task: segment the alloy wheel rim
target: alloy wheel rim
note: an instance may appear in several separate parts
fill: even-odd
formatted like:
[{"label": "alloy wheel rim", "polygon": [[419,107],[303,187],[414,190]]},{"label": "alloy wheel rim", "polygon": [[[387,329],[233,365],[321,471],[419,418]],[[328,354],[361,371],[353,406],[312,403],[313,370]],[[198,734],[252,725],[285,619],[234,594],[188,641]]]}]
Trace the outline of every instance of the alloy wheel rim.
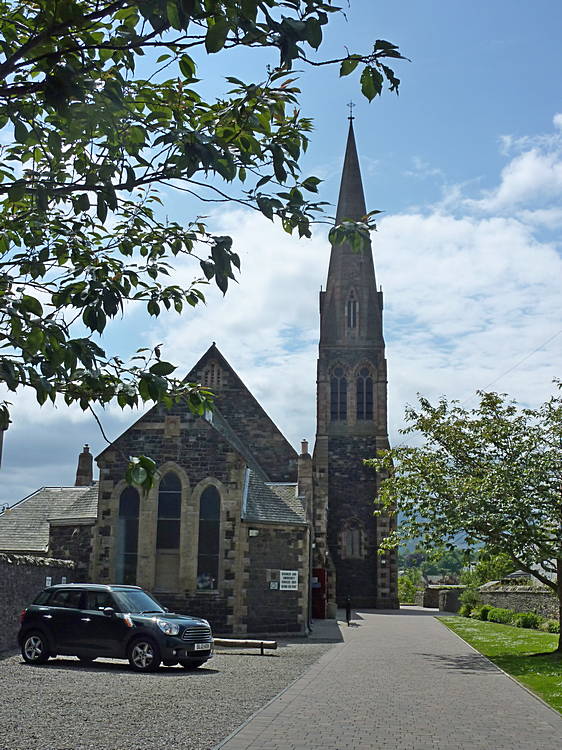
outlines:
[{"label": "alloy wheel rim", "polygon": [[26,657],[31,660],[36,660],[42,655],[43,651],[43,644],[41,638],[37,636],[32,636],[26,640],[24,649]]},{"label": "alloy wheel rim", "polygon": [[147,642],[140,642],[135,645],[132,654],[132,659],[136,667],[145,669],[151,664],[154,658],[154,654],[152,646]]}]

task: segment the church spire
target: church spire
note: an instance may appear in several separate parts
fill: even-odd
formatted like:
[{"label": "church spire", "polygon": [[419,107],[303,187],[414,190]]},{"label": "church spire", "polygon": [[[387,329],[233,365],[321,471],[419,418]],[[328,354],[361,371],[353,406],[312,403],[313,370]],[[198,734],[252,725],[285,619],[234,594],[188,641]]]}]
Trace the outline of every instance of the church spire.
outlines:
[{"label": "church spire", "polygon": [[[347,241],[340,244],[332,244],[326,288],[320,295],[321,313],[321,346],[328,345],[346,346],[371,345],[384,346],[382,338],[382,295],[377,292],[372,250],[370,245],[359,252],[353,249]],[[352,121],[350,117],[350,122],[337,211],[337,223],[346,219],[360,220],[367,212]]]},{"label": "church spire", "polygon": [[349,130],[337,208],[336,217],[336,224],[346,219],[359,220],[367,213],[359,163],[353,127],[353,116],[349,117]]}]

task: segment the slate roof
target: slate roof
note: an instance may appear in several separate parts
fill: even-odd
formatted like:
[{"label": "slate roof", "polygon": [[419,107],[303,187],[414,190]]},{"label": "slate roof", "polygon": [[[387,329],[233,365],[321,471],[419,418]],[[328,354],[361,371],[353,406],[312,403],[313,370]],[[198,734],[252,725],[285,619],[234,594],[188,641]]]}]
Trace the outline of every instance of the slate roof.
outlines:
[{"label": "slate roof", "polygon": [[297,495],[297,483],[270,483],[263,481],[256,471],[250,469],[248,473],[243,519],[250,522],[295,524],[299,525],[307,523],[306,513],[301,501]]},{"label": "slate roof", "polygon": [[0,514],[0,550],[15,552],[47,552],[49,540],[49,520],[84,519],[97,517],[98,486],[96,482],[89,487],[42,487]]}]

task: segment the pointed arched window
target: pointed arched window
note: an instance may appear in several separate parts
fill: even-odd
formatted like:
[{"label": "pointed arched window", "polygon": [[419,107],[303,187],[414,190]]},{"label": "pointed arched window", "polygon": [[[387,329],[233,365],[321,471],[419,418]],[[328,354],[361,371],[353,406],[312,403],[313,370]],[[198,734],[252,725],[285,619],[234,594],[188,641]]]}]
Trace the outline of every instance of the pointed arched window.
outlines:
[{"label": "pointed arched window", "polygon": [[182,501],[182,487],[180,479],[176,473],[169,471],[161,479],[158,491],[158,507],[156,545],[155,578],[155,589],[159,591],[178,592],[179,580],[181,509]]},{"label": "pointed arched window", "polygon": [[216,487],[210,486],[203,491],[200,500],[198,550],[197,587],[201,590],[212,590],[218,588],[220,538],[220,495]]},{"label": "pointed arched window", "polygon": [[355,293],[352,289],[348,297],[346,308],[346,314],[347,326],[349,329],[353,329],[357,328],[358,304]]},{"label": "pointed arched window", "polygon": [[159,487],[158,502],[157,549],[172,550],[178,550],[180,539],[181,493],[181,484],[177,475],[172,472],[167,472],[161,480]]},{"label": "pointed arched window", "polygon": [[117,533],[116,583],[131,585],[136,585],[139,514],[139,492],[132,487],[126,487],[121,493],[119,503],[119,515]]},{"label": "pointed arched window", "polygon": [[347,380],[343,368],[338,366],[333,370],[330,382],[331,393],[330,404],[330,413],[331,421],[346,421],[347,417]]},{"label": "pointed arched window", "polygon": [[366,366],[359,371],[356,383],[357,420],[373,420],[373,380],[370,371]]}]

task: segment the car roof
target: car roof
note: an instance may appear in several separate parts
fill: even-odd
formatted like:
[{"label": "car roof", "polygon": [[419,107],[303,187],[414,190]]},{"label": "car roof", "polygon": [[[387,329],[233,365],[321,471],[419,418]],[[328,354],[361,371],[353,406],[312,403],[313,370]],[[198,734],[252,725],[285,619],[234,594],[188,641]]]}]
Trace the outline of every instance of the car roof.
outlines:
[{"label": "car roof", "polygon": [[91,590],[111,591],[112,590],[142,590],[140,586],[136,586],[121,584],[110,584],[106,585],[102,584],[76,583],[69,583],[67,584],[58,584],[47,587],[47,590],[71,589],[75,588]]}]

